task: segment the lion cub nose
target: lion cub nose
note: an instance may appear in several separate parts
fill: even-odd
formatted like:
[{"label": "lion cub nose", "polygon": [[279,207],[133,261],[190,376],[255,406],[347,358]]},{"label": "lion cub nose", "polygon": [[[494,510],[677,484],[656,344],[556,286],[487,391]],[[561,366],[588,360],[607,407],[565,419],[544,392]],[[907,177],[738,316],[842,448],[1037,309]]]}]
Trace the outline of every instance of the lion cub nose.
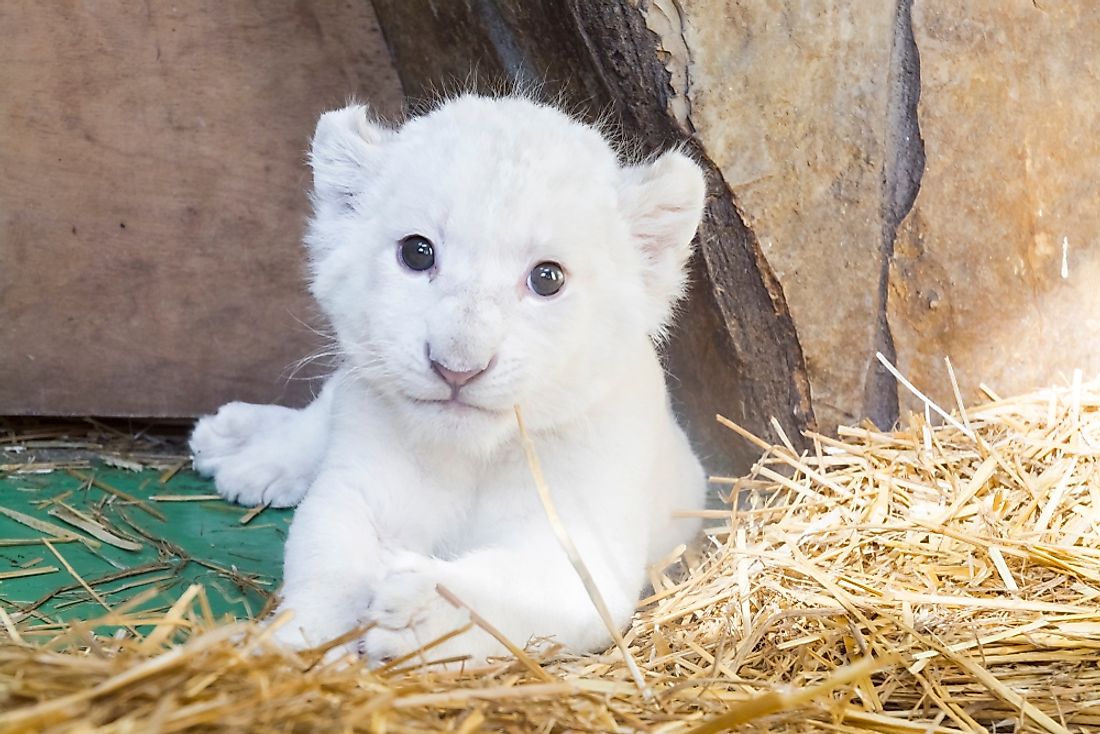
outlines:
[{"label": "lion cub nose", "polygon": [[485,372],[492,363],[486,367],[465,371],[459,371],[451,370],[435,360],[431,360],[431,368],[449,385],[455,389],[461,388]]}]

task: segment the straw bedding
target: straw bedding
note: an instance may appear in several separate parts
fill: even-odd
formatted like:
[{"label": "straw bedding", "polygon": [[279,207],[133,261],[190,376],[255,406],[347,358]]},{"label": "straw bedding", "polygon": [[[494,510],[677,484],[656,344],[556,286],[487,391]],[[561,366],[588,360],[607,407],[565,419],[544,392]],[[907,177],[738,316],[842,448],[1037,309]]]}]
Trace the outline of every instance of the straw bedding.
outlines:
[{"label": "straw bedding", "polygon": [[[717,480],[743,499],[737,511],[709,511],[715,523],[703,542],[652,573],[652,589],[624,640],[645,681],[640,689],[618,648],[593,656],[554,658],[552,649],[486,664],[430,665],[431,649],[379,671],[323,659],[323,651],[292,655],[272,648],[255,622],[219,623],[208,613],[202,587],[192,587],[167,614],[142,615],[139,598],[101,619],[52,630],[0,613],[0,732],[77,732],[629,731],[706,732],[726,730],[811,732],[1100,731],[1100,388],[1080,386],[1042,392],[957,411],[936,426],[920,415],[892,434],[865,427],[841,429],[839,440],[811,435],[812,450],[798,455],[788,445],[769,446],[748,478]],[[101,624],[123,626],[115,636],[91,633]]]}]

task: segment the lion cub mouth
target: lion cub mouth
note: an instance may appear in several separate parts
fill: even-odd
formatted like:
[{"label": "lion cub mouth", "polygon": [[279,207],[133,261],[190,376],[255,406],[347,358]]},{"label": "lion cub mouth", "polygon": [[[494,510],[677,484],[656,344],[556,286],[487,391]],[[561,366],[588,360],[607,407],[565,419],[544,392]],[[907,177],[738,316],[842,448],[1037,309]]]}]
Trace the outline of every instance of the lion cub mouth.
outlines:
[{"label": "lion cub mouth", "polygon": [[487,415],[501,415],[504,411],[489,408],[473,404],[463,400],[459,397],[453,397],[438,399],[425,399],[409,397],[410,401],[416,404],[433,407],[437,409],[460,414],[466,412],[475,412]]}]

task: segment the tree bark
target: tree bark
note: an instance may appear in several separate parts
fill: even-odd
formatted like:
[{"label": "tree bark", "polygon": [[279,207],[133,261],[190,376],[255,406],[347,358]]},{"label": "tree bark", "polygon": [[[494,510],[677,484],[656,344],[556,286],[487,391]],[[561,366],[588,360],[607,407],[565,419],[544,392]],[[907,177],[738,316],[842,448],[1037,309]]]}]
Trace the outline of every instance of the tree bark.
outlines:
[{"label": "tree bark", "polygon": [[698,451],[712,472],[742,472],[760,455],[758,451],[716,424],[715,413],[721,413],[768,440],[778,440],[769,420],[774,416],[796,446],[803,444],[802,432],[814,425],[806,368],[797,335],[780,286],[753,235],[740,216],[722,174],[669,110],[670,76],[660,57],[659,40],[647,27],[641,12],[628,0],[453,0],[441,3],[372,0],[407,96],[416,103],[456,90],[499,91],[517,87],[537,90],[538,96],[562,102],[585,118],[609,117],[646,150],[656,151],[677,145],[687,146],[707,172],[708,200],[691,267],[693,286],[666,351],[673,401]]}]

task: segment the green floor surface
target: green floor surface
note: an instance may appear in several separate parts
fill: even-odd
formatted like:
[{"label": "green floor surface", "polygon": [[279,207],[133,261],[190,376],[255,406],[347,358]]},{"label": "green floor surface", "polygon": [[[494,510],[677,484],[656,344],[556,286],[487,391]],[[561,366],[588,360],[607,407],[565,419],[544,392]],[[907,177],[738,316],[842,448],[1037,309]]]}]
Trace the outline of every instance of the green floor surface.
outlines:
[{"label": "green floor surface", "polygon": [[[99,466],[74,472],[60,470],[47,474],[0,475],[0,607],[17,618],[29,612],[39,622],[99,618],[105,609],[65,567],[65,562],[112,608],[151,588],[160,592],[140,607],[149,610],[167,608],[192,582],[204,584],[215,616],[254,617],[280,582],[283,545],[292,512],[268,508],[242,525],[247,509],[219,500],[170,501],[166,499],[214,494],[212,483],[188,471],[181,471],[162,483],[162,473],[151,471],[135,472]],[[57,513],[71,517],[70,507],[122,538],[122,545],[140,544],[138,551],[116,547],[56,517]],[[41,540],[59,532],[79,536],[82,540],[51,543],[61,560]],[[13,516],[11,510],[56,527],[52,530]],[[140,504],[117,495],[119,491],[140,500]],[[38,541],[24,545],[17,542],[27,539]]]}]

